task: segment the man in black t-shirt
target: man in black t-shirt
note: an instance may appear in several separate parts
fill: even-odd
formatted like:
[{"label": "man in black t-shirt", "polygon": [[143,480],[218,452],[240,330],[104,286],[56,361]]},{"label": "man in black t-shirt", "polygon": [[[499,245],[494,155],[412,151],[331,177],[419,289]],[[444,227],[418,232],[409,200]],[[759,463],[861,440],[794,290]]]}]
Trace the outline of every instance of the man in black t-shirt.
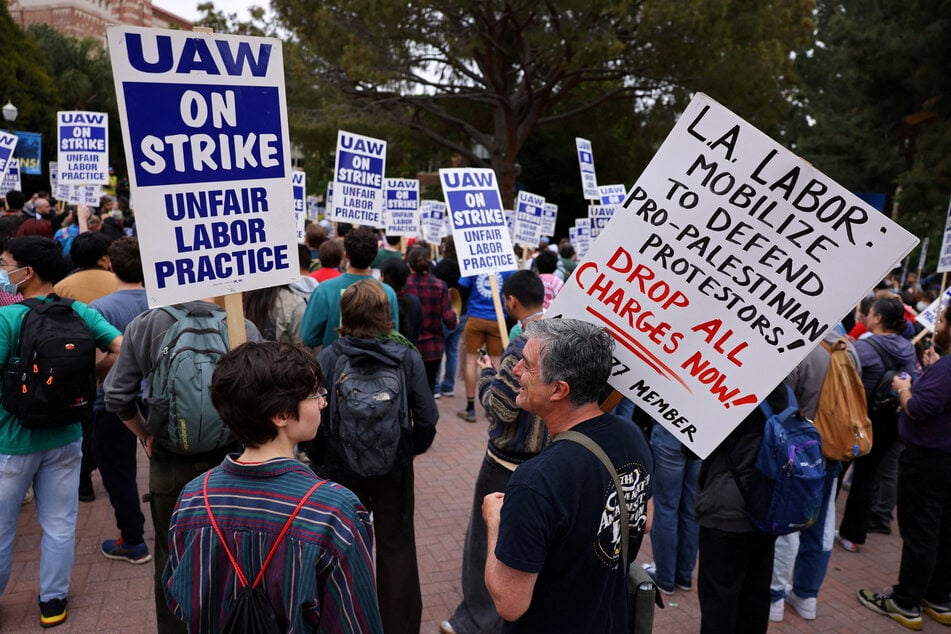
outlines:
[{"label": "man in black t-shirt", "polygon": [[552,438],[569,429],[586,435],[599,444],[611,460],[622,485],[630,533],[627,562],[621,562],[620,507],[611,475],[591,452],[574,442],[554,442],[514,472],[504,493],[493,493],[484,498],[483,511],[488,533],[488,551],[485,575],[486,585],[500,615],[505,621],[503,632],[628,632],[626,605],[626,569],[636,555],[650,520],[652,453],[643,433],[631,422],[599,411],[597,398],[607,380],[611,368],[613,340],[602,328],[576,320],[544,320],[527,325],[528,340],[521,359],[512,372],[521,384],[515,404],[543,419]]}]

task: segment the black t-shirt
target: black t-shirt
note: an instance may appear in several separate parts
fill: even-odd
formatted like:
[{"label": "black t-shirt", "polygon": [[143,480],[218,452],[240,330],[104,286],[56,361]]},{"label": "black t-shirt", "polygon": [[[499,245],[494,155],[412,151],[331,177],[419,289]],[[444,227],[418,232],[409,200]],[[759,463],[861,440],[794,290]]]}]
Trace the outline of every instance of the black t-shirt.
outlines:
[{"label": "black t-shirt", "polygon": [[[529,609],[517,622],[504,624],[504,632],[553,632],[568,633],[626,632],[626,565],[620,566],[620,518],[613,481],[601,462],[588,450],[576,442],[553,442],[542,453],[526,462],[515,471],[505,491],[496,556],[503,563],[519,571],[539,573]],[[604,414],[571,428],[588,436],[599,444],[617,468],[628,508],[630,531],[628,560],[633,562],[641,543],[646,523],[647,501],[651,495],[652,454],[644,434],[633,423],[609,414]]]}]

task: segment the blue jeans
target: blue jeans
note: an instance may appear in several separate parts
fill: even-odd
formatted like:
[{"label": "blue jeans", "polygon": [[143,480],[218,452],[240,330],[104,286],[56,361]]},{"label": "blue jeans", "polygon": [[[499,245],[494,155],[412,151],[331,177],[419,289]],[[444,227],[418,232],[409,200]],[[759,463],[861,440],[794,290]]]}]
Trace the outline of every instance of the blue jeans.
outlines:
[{"label": "blue jeans", "polygon": [[466,323],[467,315],[462,315],[459,319],[458,326],[451,330],[443,327],[445,346],[445,358],[444,369],[441,382],[437,377],[435,393],[450,393],[454,392],[454,384],[458,366],[459,346],[460,339]]},{"label": "blue jeans", "polygon": [[40,569],[39,575],[40,601],[65,598],[68,594],[71,570],[74,562],[75,532],[78,508],[78,493],[82,439],[77,439],[69,444],[39,452],[20,455],[0,455],[0,595],[4,590],[10,578],[12,553],[18,516],[23,498],[31,483],[34,487],[36,510],[42,530]]},{"label": "blue jeans", "polygon": [[682,452],[682,446],[675,436],[656,423],[651,430],[651,443],[654,456],[653,493],[654,514],[650,537],[656,569],[654,579],[657,586],[665,590],[673,591],[675,584],[685,587],[692,587],[692,576],[698,553],[699,527],[694,517],[694,503],[701,460],[687,457]]}]

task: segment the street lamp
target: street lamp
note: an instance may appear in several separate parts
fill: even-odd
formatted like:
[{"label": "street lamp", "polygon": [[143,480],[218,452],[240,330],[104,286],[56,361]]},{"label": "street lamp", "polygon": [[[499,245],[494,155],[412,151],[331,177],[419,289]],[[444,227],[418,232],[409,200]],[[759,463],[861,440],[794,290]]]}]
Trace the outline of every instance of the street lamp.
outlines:
[{"label": "street lamp", "polygon": [[8,103],[2,107],[2,114],[4,119],[11,125],[16,119],[18,115],[18,108],[15,106],[8,99]]}]

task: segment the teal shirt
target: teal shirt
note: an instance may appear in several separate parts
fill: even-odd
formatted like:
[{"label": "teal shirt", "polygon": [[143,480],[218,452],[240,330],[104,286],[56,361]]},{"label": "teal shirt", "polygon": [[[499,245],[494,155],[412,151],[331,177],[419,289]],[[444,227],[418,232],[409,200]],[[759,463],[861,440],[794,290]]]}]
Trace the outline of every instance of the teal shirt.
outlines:
[{"label": "teal shirt", "polygon": [[[301,325],[302,340],[305,345],[313,347],[320,345],[326,347],[332,345],[339,337],[336,329],[340,326],[340,296],[351,284],[364,279],[376,279],[369,275],[361,275],[345,273],[337,277],[320,283],[313,292],[307,306]],[[380,282],[389,301],[391,317],[394,323],[394,330],[399,328],[397,297],[393,289],[387,284]]]},{"label": "teal shirt", "polygon": [[[62,446],[81,438],[82,428],[79,422],[52,429],[35,430],[22,427],[17,418],[0,405],[0,454],[11,455],[20,455],[38,452]],[[4,368],[16,349],[23,319],[29,308],[21,303],[0,307],[0,365]],[[98,347],[103,351],[107,350],[110,343],[122,334],[96,311],[89,308],[83,303],[75,301],[72,308],[88,324],[96,339]],[[0,393],[2,393],[2,382],[0,382]]]}]

